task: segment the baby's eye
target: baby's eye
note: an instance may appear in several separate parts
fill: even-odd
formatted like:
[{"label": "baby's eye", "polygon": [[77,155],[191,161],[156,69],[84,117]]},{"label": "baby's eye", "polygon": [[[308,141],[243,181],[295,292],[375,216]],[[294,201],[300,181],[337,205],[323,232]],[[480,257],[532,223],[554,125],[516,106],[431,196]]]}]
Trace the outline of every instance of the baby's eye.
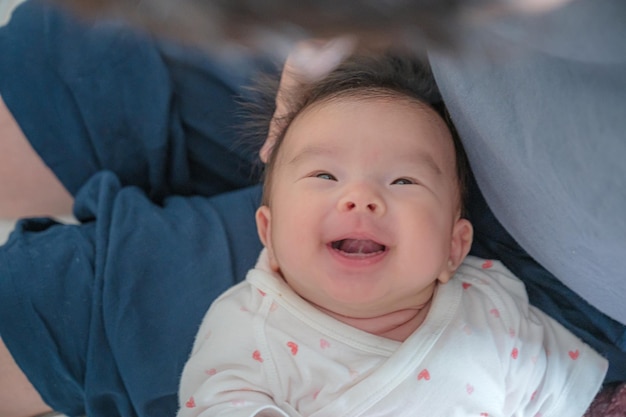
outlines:
[{"label": "baby's eye", "polygon": [[406,178],[402,177],[404,178],[399,178],[393,181],[392,184],[393,185],[408,185],[414,184],[418,183],[414,180],[409,178]]},{"label": "baby's eye", "polygon": [[316,179],[317,178],[323,179],[325,180],[336,181],[336,179],[332,174],[326,172],[322,172],[315,174]]}]

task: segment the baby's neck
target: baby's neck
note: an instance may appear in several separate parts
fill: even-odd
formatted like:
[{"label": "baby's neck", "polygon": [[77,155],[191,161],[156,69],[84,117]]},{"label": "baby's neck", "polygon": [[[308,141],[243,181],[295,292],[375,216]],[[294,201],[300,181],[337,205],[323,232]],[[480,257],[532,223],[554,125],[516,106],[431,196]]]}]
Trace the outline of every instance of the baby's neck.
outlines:
[{"label": "baby's neck", "polygon": [[318,306],[319,309],[336,319],[344,323],[363,331],[379,336],[402,342],[408,338],[424,321],[429,311],[432,299],[432,297],[428,302],[421,306],[414,308],[400,310],[385,314],[380,316],[364,318],[357,318],[341,315]]}]

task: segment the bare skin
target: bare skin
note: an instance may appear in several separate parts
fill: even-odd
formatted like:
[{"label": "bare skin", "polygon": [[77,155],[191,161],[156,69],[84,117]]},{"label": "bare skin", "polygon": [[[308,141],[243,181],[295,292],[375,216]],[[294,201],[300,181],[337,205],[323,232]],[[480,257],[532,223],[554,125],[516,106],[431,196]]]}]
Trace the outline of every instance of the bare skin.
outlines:
[{"label": "bare skin", "polygon": [[33,149],[2,99],[0,96],[0,178],[4,179],[0,184],[0,218],[11,219],[29,216],[61,216],[70,214],[73,202],[73,198]]},{"label": "bare skin", "polygon": [[19,417],[34,416],[46,413],[52,411],[44,402],[41,397],[17,365],[10,354],[2,340],[0,338],[0,417]]},{"label": "bare skin", "polygon": [[[72,197],[32,148],[2,99],[0,97],[0,178],[8,179],[0,182],[0,218],[13,219],[26,216],[49,215],[66,215],[71,213]],[[5,345],[0,338],[0,417],[17,417],[34,416],[51,411],[50,407],[45,404],[41,397],[17,365]]]}]

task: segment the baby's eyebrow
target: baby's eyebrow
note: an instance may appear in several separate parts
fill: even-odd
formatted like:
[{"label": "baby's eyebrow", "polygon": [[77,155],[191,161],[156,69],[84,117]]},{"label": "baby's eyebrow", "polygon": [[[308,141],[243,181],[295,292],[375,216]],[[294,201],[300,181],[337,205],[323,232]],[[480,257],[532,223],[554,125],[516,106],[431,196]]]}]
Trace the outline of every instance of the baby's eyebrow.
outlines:
[{"label": "baby's eyebrow", "polygon": [[400,154],[395,160],[395,164],[398,168],[407,169],[418,169],[420,172],[434,175],[436,177],[442,176],[444,171],[443,169],[431,153],[423,149],[413,149],[413,150]]},{"label": "baby's eyebrow", "polygon": [[424,166],[438,176],[443,174],[441,167],[437,164],[434,158],[428,153],[419,151],[414,153],[403,154],[400,158],[399,163],[406,163],[414,165]]},{"label": "baby's eyebrow", "polygon": [[334,154],[336,154],[337,148],[333,147],[313,145],[308,145],[302,149],[292,158],[287,162],[287,165],[291,165],[296,164],[306,159],[318,156],[331,156]]}]

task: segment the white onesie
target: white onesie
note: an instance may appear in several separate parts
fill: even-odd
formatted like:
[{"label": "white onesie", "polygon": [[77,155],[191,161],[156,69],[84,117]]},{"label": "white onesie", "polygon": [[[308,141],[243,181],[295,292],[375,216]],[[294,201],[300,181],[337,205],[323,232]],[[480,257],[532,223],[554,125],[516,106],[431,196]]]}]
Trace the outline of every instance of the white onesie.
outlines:
[{"label": "white onesie", "polygon": [[279,277],[268,271],[266,255],[262,253],[257,267],[249,272],[247,280],[232,288],[214,302],[201,325],[191,357],[184,369],[180,390],[180,416],[309,416],[313,417],[400,416],[506,416],[555,417],[582,416],[601,386],[608,362],[555,321],[529,304],[523,284],[499,262],[468,257],[448,284],[438,286],[426,321],[403,343],[357,330],[324,314],[301,298]]}]

